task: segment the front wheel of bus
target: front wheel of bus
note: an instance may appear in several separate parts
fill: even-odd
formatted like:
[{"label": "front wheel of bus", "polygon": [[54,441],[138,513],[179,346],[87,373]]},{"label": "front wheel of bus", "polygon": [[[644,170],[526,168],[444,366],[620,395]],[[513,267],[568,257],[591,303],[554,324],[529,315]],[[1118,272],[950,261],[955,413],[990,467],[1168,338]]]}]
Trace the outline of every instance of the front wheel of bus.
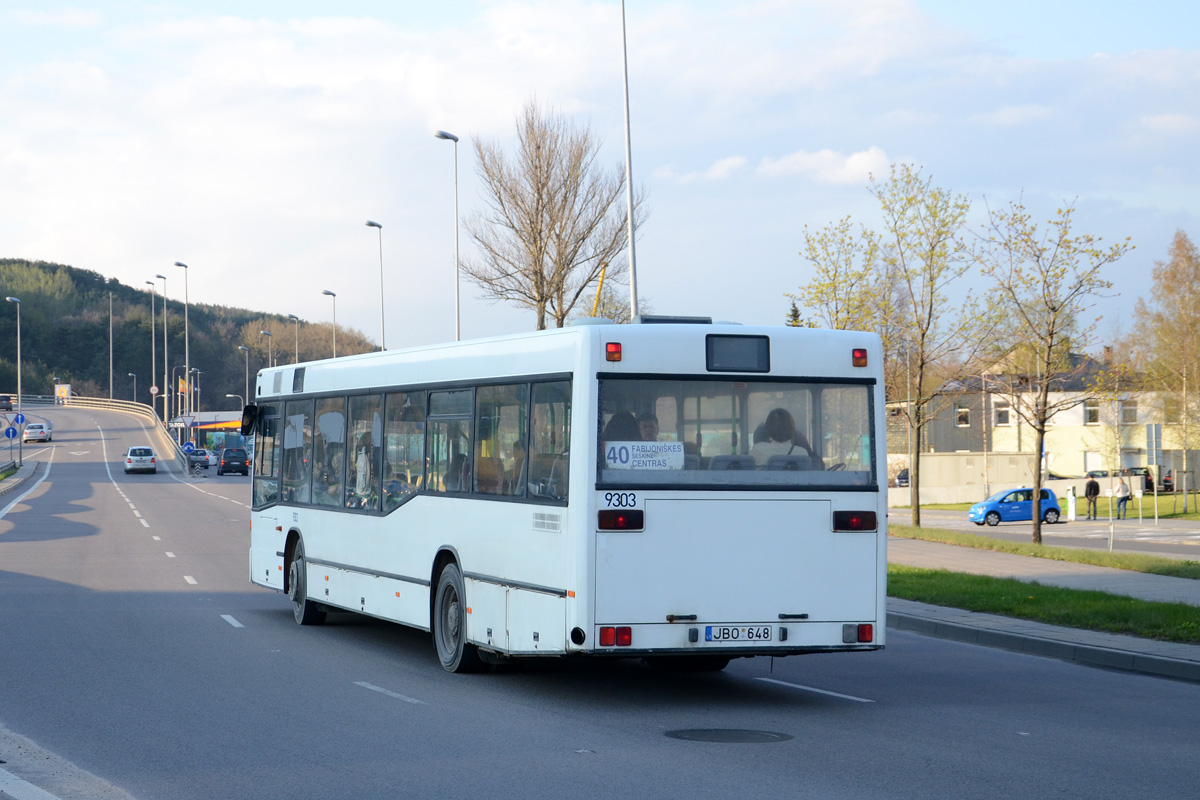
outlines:
[{"label": "front wheel of bus", "polygon": [[302,539],[297,541],[296,547],[288,570],[289,582],[289,595],[292,602],[294,617],[297,623],[303,625],[314,625],[323,623],[326,615],[324,611],[307,596],[307,581],[304,563],[304,548]]},{"label": "front wheel of bus", "polygon": [[443,668],[453,673],[481,671],[485,666],[479,655],[477,647],[466,642],[466,611],[464,585],[461,571],[455,563],[449,563],[443,570],[438,581],[435,595],[433,621],[433,636],[438,656]]}]

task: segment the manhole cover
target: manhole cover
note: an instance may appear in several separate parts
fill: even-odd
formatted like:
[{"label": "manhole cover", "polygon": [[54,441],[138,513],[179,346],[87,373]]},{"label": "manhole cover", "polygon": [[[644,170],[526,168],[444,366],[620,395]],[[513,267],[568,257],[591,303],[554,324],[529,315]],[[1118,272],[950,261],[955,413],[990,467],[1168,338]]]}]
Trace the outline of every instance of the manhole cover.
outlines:
[{"label": "manhole cover", "polygon": [[759,743],[782,742],[795,738],[788,734],[766,731],[735,729],[685,729],[679,730],[667,731],[665,735],[671,738],[693,741],[724,743]]}]

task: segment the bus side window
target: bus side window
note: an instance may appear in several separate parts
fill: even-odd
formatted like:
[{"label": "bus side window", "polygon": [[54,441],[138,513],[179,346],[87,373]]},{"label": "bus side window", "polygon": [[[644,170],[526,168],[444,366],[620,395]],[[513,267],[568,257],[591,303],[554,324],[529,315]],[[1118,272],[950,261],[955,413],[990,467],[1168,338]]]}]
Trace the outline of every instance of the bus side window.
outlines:
[{"label": "bus side window", "polygon": [[314,400],[287,401],[283,420],[282,497],[283,502],[307,503],[310,499],[310,487],[314,404]]},{"label": "bus side window", "polygon": [[426,395],[424,391],[411,392],[387,394],[385,398],[384,446],[382,473],[383,507],[384,512],[397,508],[426,484],[425,426]]},{"label": "bus side window", "polygon": [[567,381],[532,384],[531,421],[528,452],[528,486],[530,495],[565,501],[568,494],[568,474],[571,415],[571,382]]},{"label": "bus side window", "polygon": [[522,472],[524,457],[524,442],[527,424],[529,388],[527,384],[478,387],[476,392],[474,492],[489,494],[524,495],[524,489],[513,478]]},{"label": "bus side window", "polygon": [[345,449],[346,435],[345,398],[321,398],[316,401],[316,424],[314,429],[312,501],[318,505],[341,507],[342,503],[343,486],[345,471]]},{"label": "bus side window", "polygon": [[345,485],[344,504],[346,508],[374,511],[380,508],[380,469],[383,435],[383,399],[380,394],[350,397],[348,409],[347,478]]}]

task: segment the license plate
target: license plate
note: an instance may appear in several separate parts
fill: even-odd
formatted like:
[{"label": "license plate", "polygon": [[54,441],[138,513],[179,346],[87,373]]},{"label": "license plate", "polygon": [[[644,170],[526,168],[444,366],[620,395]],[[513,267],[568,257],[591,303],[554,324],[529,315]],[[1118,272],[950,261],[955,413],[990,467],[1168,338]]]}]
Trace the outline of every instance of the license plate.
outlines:
[{"label": "license plate", "polygon": [[710,642],[761,641],[770,641],[772,637],[772,626],[749,626],[745,627],[729,626],[706,626],[705,641]]}]

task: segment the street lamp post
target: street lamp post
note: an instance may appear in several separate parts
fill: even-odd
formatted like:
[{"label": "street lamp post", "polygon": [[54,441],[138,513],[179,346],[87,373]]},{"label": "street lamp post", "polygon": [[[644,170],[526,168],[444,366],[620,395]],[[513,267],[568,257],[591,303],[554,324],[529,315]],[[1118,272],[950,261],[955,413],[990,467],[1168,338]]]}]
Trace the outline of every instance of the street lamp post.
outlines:
[{"label": "street lamp post", "polygon": [[[179,261],[175,261],[174,266],[183,268],[185,272],[185,366],[187,378],[190,382],[190,337],[188,325],[188,309],[189,305],[188,294],[188,265]],[[191,393],[189,386],[188,399],[188,409],[190,413],[193,409],[191,407]]]},{"label": "street lamp post", "polygon": [[192,402],[192,387],[189,382],[189,405],[193,413],[198,413],[200,404],[200,376],[203,372],[197,368],[192,368],[189,374],[195,373],[194,389],[195,399],[194,405]]},{"label": "street lamp post", "polygon": [[385,335],[384,294],[384,274],[382,252],[382,224],[369,220],[364,225],[378,229],[380,270],[381,329],[380,350],[386,350]]},{"label": "street lamp post", "polygon": [[321,294],[329,296],[332,298],[333,312],[333,357],[336,358],[336,293],[326,289]]},{"label": "street lamp post", "polygon": [[245,355],[245,397],[249,398],[251,396],[249,393],[248,366],[249,348],[246,346],[239,346],[238,349],[244,351]]},{"label": "street lamp post", "polygon": [[[149,374],[151,382],[153,383],[156,366],[156,349],[155,326],[155,304],[156,284],[152,281],[145,281],[146,284],[151,286],[151,332],[152,354],[151,370]],[[155,398],[152,393],[151,402],[152,411],[154,410]]]},{"label": "street lamp post", "polygon": [[[22,368],[21,345],[20,299],[15,297],[6,297],[7,302],[15,303],[17,307],[17,351],[18,373],[17,413],[21,415],[22,403]],[[23,465],[23,435],[19,439],[18,463]]]},{"label": "street lamp post", "polygon": [[128,373],[128,376],[133,378],[133,394],[132,399],[135,403],[136,401],[137,394],[136,390],[137,378],[136,374],[131,372],[132,373]]},{"label": "street lamp post", "polygon": [[458,190],[458,173],[457,146],[459,139],[455,134],[440,130],[434,133],[436,138],[452,141],[454,145],[454,179],[455,201],[455,340],[460,341],[460,291],[459,286],[460,280],[459,241],[459,213]]},{"label": "street lamp post", "polygon": [[228,393],[224,396],[227,398],[235,398],[239,399],[239,405],[244,408],[245,404],[244,400],[242,395],[234,394],[230,394]]},{"label": "street lamp post", "polygon": [[[178,396],[178,384],[175,371],[184,369],[183,365],[174,365],[170,371],[170,388],[169,393],[176,395],[174,404],[176,416],[180,418],[180,422],[182,425],[183,408],[182,401]],[[175,435],[176,440],[181,444],[183,443],[182,438],[184,434],[181,432]],[[181,427],[180,431],[184,430]]]},{"label": "street lamp post", "polygon": [[271,332],[262,329],[259,334],[268,337],[269,354],[268,355],[268,366],[274,366],[273,361],[273,336]]},{"label": "street lamp post", "polygon": [[300,320],[299,317],[293,314],[289,314],[288,318],[294,322],[295,344],[295,363],[299,363],[298,352],[298,329]]},{"label": "street lamp post", "polygon": [[163,280],[163,316],[164,368],[162,392],[163,398],[163,415],[164,425],[168,425],[170,421],[170,398],[172,394],[172,390],[168,380],[168,328],[167,291],[166,287],[167,281],[166,276],[156,273],[156,278]]}]

